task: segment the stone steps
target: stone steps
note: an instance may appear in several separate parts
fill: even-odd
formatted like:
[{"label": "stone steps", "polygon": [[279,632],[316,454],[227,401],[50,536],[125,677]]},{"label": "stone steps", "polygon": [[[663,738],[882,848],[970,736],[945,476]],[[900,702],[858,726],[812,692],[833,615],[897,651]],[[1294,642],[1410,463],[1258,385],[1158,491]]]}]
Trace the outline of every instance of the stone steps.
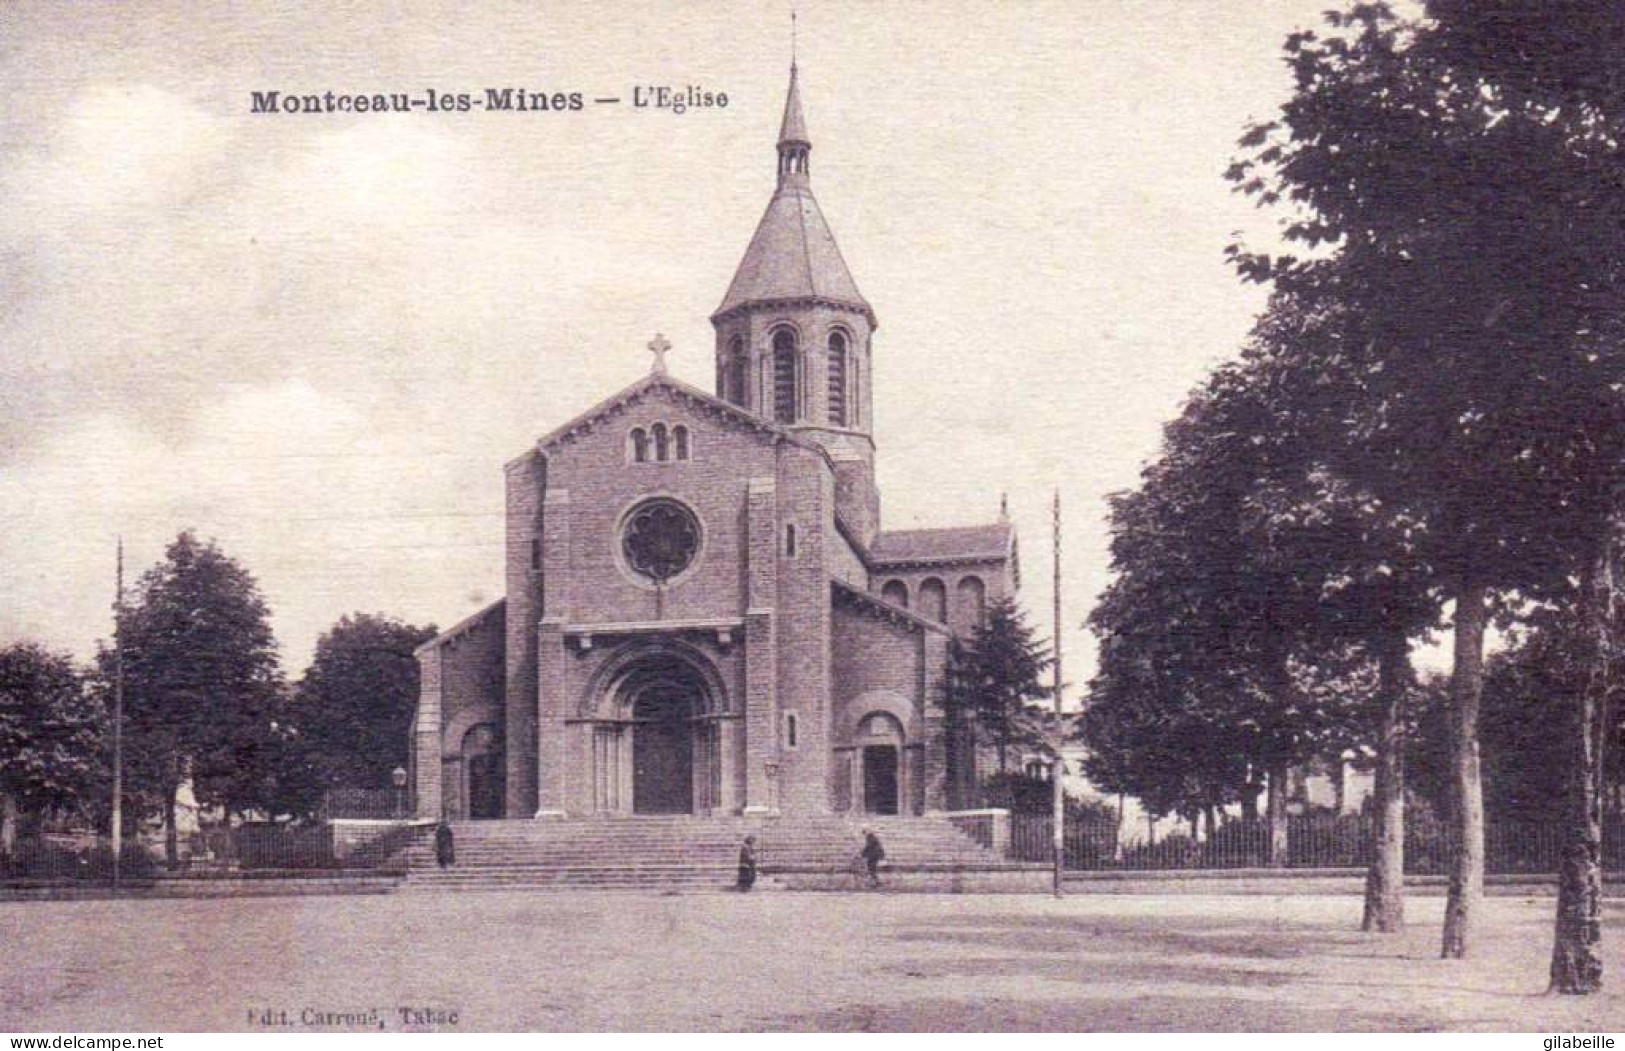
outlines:
[{"label": "stone steps", "polygon": [[840,817],[762,819],[680,816],[618,816],[564,821],[507,820],[452,823],[457,864],[442,871],[435,862],[432,841],[420,840],[405,852],[408,890],[550,890],[571,889],[705,891],[726,889],[734,883],[739,846],[744,835],[755,834],[763,888],[773,886],[772,872],[847,874],[861,846],[860,827],[872,827],[885,843],[889,867],[923,870],[982,870],[1002,868],[1004,863],[942,818],[886,818],[861,822]]}]

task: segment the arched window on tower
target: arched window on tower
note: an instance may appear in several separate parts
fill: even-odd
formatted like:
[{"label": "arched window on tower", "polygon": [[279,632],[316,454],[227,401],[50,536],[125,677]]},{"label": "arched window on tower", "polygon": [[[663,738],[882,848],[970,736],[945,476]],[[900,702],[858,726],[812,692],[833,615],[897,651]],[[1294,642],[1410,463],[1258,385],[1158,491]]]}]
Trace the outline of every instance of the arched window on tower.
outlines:
[{"label": "arched window on tower", "polygon": [[844,332],[836,331],[830,334],[828,342],[828,421],[832,424],[843,427],[849,425],[848,396],[848,341]]},{"label": "arched window on tower", "polygon": [[672,437],[674,449],[674,456],[676,460],[685,461],[690,459],[690,442],[688,429],[682,425],[675,425],[672,430]]},{"label": "arched window on tower", "polygon": [[654,447],[654,459],[659,462],[664,462],[669,459],[670,445],[667,429],[663,423],[655,423],[651,429],[652,438]]},{"label": "arched window on tower", "polygon": [[730,343],[724,369],[724,384],[723,397],[734,404],[743,407],[747,406],[747,356],[743,338],[736,335]]},{"label": "arched window on tower", "polygon": [[632,461],[638,463],[646,462],[648,458],[648,438],[646,433],[641,427],[632,429],[629,436],[629,453]]},{"label": "arched window on tower", "polygon": [[797,379],[797,347],[794,333],[787,329],[780,329],[773,336],[774,422],[785,423],[796,423],[798,402]]}]

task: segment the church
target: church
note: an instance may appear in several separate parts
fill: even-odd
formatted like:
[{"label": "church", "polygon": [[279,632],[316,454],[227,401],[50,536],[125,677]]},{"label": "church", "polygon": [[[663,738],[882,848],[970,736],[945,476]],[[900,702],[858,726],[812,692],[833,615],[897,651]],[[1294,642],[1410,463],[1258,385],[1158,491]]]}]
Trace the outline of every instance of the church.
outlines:
[{"label": "church", "polygon": [[775,191],[714,314],[716,392],[694,388],[666,374],[664,338],[655,337],[649,374],[548,433],[506,465],[506,597],[420,647],[421,692],[412,727],[411,782],[416,813],[423,819],[569,819],[626,814],[758,815],[919,814],[957,806],[975,780],[974,749],[950,722],[941,701],[954,640],[971,634],[989,604],[1019,586],[1016,537],[1007,519],[950,528],[885,530],[876,482],[871,373],[878,319],[850,272],[811,190],[811,145],[793,63],[778,141]]}]

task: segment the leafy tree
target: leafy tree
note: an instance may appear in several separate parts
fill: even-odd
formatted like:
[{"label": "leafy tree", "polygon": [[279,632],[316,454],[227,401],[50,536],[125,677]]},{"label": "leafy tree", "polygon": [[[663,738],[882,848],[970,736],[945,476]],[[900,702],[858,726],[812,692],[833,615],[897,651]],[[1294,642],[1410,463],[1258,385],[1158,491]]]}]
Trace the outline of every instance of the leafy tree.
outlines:
[{"label": "leafy tree", "polygon": [[1049,696],[1050,690],[1040,679],[1050,664],[1049,656],[1014,598],[1006,596],[989,604],[984,621],[959,649],[949,676],[948,693],[950,708],[969,712],[977,725],[986,731],[997,751],[999,774],[1007,774],[1009,751],[1035,739],[1028,709],[1030,702]]},{"label": "leafy tree", "polygon": [[1576,697],[1585,689],[1588,657],[1583,628],[1570,611],[1545,610],[1520,635],[1515,646],[1491,659],[1487,665],[1482,725],[1486,815],[1489,820],[1516,822],[1562,822],[1567,808],[1569,740],[1576,728],[1570,725]]},{"label": "leafy tree", "polygon": [[[1586,629],[1573,604],[1538,607],[1523,613],[1504,650],[1487,659],[1481,729],[1487,822],[1558,824],[1566,819],[1569,785],[1568,763],[1576,699],[1586,685],[1589,668]],[[1432,718],[1421,726],[1418,747],[1428,750],[1426,763],[1443,761],[1448,755],[1448,727]],[[1619,748],[1609,749],[1605,790],[1617,797],[1625,763]],[[1416,786],[1436,808],[1448,806],[1448,785],[1424,775]],[[1611,704],[1611,741],[1621,741],[1625,706]],[[1619,647],[1625,640],[1616,629],[1611,645]]]},{"label": "leafy tree", "polygon": [[[1442,953],[1465,956],[1483,880],[1483,833],[1479,743],[1484,631],[1496,595],[1536,596],[1568,588],[1577,577],[1600,582],[1625,435],[1619,391],[1625,378],[1618,304],[1625,242],[1625,198],[1618,181],[1619,112],[1605,88],[1619,77],[1569,79],[1551,47],[1503,48],[1527,22],[1475,16],[1464,3],[1431,4],[1432,20],[1403,21],[1381,2],[1329,13],[1325,32],[1293,34],[1286,45],[1297,88],[1276,121],[1250,129],[1231,175],[1243,191],[1285,211],[1281,233],[1308,253],[1304,258],[1235,252],[1239,272],[1336,318],[1340,338],[1325,344],[1343,374],[1361,378],[1342,414],[1362,451],[1340,466],[1350,479],[1415,518],[1431,580],[1455,606],[1452,718],[1454,819],[1460,844],[1452,864]],[[1574,963],[1573,950],[1595,930],[1596,822],[1575,820],[1576,849],[1588,859],[1564,885],[1564,902],[1583,899],[1586,922],[1559,928],[1559,941],[1572,963],[1554,964],[1554,986],[1593,986],[1594,958]],[[1596,735],[1576,735],[1575,782],[1592,781]],[[1580,591],[1588,608],[1604,616],[1603,588]],[[1528,70],[1510,54],[1538,55],[1553,62]]]},{"label": "leafy tree", "polygon": [[1370,710],[1361,718],[1376,754],[1374,804],[1378,846],[1368,875],[1363,928],[1392,934],[1403,929],[1405,743],[1415,679],[1409,661],[1410,641],[1434,625],[1438,611],[1421,523],[1408,508],[1384,500],[1353,467],[1366,455],[1363,435],[1349,425],[1348,406],[1361,404],[1366,376],[1353,369],[1338,344],[1346,330],[1336,306],[1303,301],[1278,290],[1243,357],[1274,410],[1275,431],[1267,440],[1274,452],[1254,497],[1263,517],[1255,547],[1262,556],[1298,568],[1319,592],[1305,624],[1306,641],[1327,653],[1355,657],[1370,666]]},{"label": "leafy tree", "polygon": [[1339,482],[1316,457],[1294,415],[1305,412],[1284,394],[1292,388],[1262,335],[1241,362],[1217,370],[1166,429],[1162,456],[1145,470],[1139,491],[1112,499],[1113,582],[1090,619],[1101,640],[1100,667],[1083,733],[1092,750],[1091,772],[1104,786],[1134,792],[1155,811],[1189,813],[1255,793],[1259,770],[1270,777],[1271,862],[1285,863],[1285,776],[1289,765],[1340,751],[1368,733],[1370,638],[1370,604],[1383,576],[1369,551],[1374,519],[1360,495]]},{"label": "leafy tree", "polygon": [[102,751],[104,725],[93,702],[87,695],[71,657],[31,642],[17,642],[0,650],[0,855],[12,856],[20,818],[32,820],[51,810],[80,808],[105,774]]},{"label": "leafy tree", "polygon": [[[175,822],[176,792],[188,778],[199,802],[238,814],[272,807],[267,791],[284,750],[277,729],[283,701],[282,680],[268,609],[251,574],[212,543],[201,542],[190,532],[183,532],[167,547],[164,559],[142,576],[118,623],[124,653],[126,777],[138,797],[144,792],[157,800],[165,821],[167,862],[173,867],[178,861]],[[98,656],[101,692],[106,692],[113,675],[113,650],[104,643]]]},{"label": "leafy tree", "polygon": [[390,787],[392,770],[407,763],[411,722],[419,694],[419,669],[413,650],[436,635],[436,627],[411,625],[392,617],[360,613],[343,617],[319,639],[312,664],[298,684],[289,717],[316,784],[326,787]]}]

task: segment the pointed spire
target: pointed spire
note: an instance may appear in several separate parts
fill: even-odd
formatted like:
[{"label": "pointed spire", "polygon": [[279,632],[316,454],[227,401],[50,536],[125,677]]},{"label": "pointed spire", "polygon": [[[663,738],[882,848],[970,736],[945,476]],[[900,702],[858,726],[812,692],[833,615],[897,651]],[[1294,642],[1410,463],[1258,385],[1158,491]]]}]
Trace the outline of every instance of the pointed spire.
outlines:
[{"label": "pointed spire", "polygon": [[790,79],[778,142],[780,149],[792,144],[810,147],[810,140],[807,134],[798,85],[798,67],[793,60],[790,69]]},{"label": "pointed spire", "polygon": [[812,193],[808,175],[811,144],[806,129],[800,95],[798,66],[793,60],[777,148],[778,160],[777,187],[718,310],[712,316],[713,322],[752,305],[802,300],[819,300],[850,306],[862,312],[872,330],[877,324],[872,310],[859,292]]},{"label": "pointed spire", "polygon": [[792,3],[791,12],[791,52],[790,79],[778,142],[781,154],[787,144],[797,144],[810,148],[810,140],[807,135],[798,86],[797,41],[797,13]]},{"label": "pointed spire", "polygon": [[778,158],[778,183],[780,187],[804,187],[808,186],[809,158],[811,146],[804,119],[798,84],[798,68],[793,58],[790,70],[790,78],[777,148]]}]

